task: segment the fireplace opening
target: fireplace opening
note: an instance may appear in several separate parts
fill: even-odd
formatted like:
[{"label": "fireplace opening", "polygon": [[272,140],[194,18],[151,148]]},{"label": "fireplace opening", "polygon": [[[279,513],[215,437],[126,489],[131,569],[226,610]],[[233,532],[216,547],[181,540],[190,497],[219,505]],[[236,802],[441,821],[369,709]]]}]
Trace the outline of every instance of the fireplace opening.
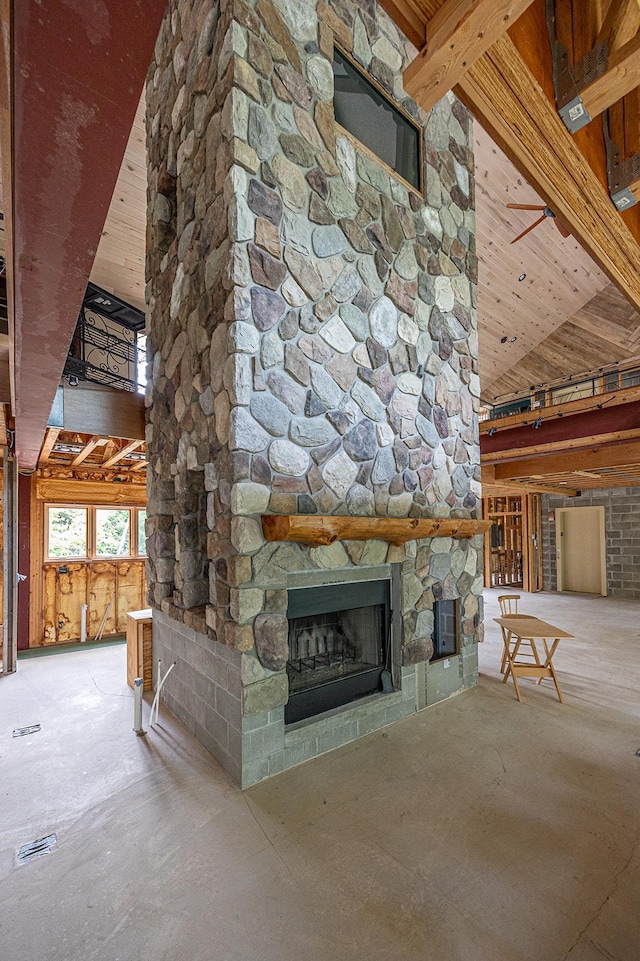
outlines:
[{"label": "fireplace opening", "polygon": [[434,609],[433,652],[431,661],[453,656],[458,653],[459,626],[458,600],[440,600],[435,602]]},{"label": "fireplace opening", "polygon": [[289,655],[287,666],[289,685],[289,700],[285,708],[285,723],[290,724],[319,714],[377,692],[391,684],[391,627],[390,582],[385,579],[365,582],[327,585],[309,588],[297,588],[289,591],[287,616],[289,620]]}]

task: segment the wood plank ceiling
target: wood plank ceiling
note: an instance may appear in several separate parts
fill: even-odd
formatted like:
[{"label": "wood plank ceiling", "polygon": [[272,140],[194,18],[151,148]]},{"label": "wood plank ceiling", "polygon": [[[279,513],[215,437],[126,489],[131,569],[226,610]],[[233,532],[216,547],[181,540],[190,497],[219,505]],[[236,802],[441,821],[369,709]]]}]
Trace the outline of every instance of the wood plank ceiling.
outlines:
[{"label": "wood plank ceiling", "polygon": [[145,310],[145,272],[146,188],[145,103],[143,94],[137,108],[135,118],[97,251],[90,278],[93,282],[141,310]]}]

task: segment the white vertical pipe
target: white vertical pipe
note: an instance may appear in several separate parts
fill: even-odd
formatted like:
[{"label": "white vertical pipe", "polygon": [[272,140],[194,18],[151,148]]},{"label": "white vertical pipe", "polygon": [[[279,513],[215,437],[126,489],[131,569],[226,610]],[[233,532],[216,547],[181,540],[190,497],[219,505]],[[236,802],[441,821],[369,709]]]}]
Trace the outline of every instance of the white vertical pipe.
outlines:
[{"label": "white vertical pipe", "polygon": [[88,606],[86,603],[81,605],[81,612],[80,635],[80,642],[85,644],[87,637],[87,614]]},{"label": "white vertical pipe", "polygon": [[138,736],[142,736],[146,734],[142,726],[142,700],[143,678],[135,678],[134,683],[134,731]]},{"label": "white vertical pipe", "polygon": [[[153,726],[153,713],[155,707],[156,714],[155,723],[158,723],[159,705],[159,697],[162,686],[173,669],[176,665],[175,660],[170,666],[163,677],[160,680],[160,668],[158,671],[158,680],[156,692],[153,703],[152,702],[151,714],[150,727]],[[159,660],[159,668],[161,663]]]}]

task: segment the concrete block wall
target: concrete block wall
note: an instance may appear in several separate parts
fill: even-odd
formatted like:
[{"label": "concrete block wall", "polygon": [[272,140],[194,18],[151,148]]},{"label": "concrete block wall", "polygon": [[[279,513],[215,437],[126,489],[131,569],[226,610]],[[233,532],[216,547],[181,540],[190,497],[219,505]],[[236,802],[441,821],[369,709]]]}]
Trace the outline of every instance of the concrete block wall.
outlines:
[{"label": "concrete block wall", "polygon": [[640,488],[627,487],[608,490],[584,491],[579,498],[550,495],[543,495],[542,508],[543,585],[545,590],[557,590],[556,539],[556,522],[549,516],[558,508],[570,508],[600,506],[605,508],[606,558],[607,566],[607,586],[608,594],[615,597],[640,598]]}]

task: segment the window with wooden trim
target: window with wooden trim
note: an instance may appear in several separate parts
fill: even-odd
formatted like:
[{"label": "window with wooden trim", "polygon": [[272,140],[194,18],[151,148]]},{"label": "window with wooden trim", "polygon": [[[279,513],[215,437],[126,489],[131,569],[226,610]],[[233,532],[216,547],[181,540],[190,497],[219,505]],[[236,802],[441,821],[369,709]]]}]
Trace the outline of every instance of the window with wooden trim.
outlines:
[{"label": "window with wooden trim", "polygon": [[87,560],[146,556],[146,543],[145,532],[146,510],[138,508],[64,505],[57,504],[46,506],[45,529],[45,559],[50,560]]},{"label": "window with wooden trim", "polygon": [[373,79],[367,76],[350,56],[334,46],[333,70],[334,78],[334,111],[336,122],[417,191],[422,192],[422,132],[420,126],[395,103]]}]

